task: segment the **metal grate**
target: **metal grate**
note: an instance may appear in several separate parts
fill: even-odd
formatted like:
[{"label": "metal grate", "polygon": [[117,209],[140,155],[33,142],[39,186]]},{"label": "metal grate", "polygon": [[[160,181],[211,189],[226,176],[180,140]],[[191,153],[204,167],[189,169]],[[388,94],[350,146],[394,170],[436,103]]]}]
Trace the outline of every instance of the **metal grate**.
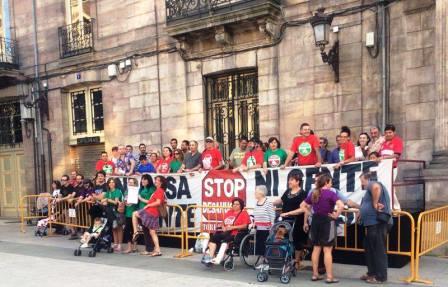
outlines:
[{"label": "metal grate", "polygon": [[20,102],[11,102],[9,103],[0,103],[0,145],[14,145],[23,142],[22,134],[22,130],[20,108]]},{"label": "metal grate", "polygon": [[1,37],[0,38],[0,66],[6,66],[17,67],[18,65],[17,46],[17,42],[13,40]]},{"label": "metal grate", "polygon": [[207,136],[211,135],[224,146],[224,155],[227,159],[231,152],[235,147],[239,138],[243,135],[249,137],[259,137],[259,121],[258,98],[258,78],[256,70],[240,72],[210,77],[206,77],[205,81],[206,85],[206,118]]},{"label": "metal grate", "polygon": [[90,92],[91,97],[92,117],[92,124],[93,132],[101,131],[104,130],[104,123],[103,108],[102,97],[102,93],[101,89],[91,89]]},{"label": "metal grate", "polygon": [[65,58],[79,55],[92,52],[93,50],[93,21],[85,21],[83,22],[77,22],[63,27],[59,27],[58,31],[59,37],[60,58]]},{"label": "metal grate", "polygon": [[75,135],[88,132],[87,131],[86,105],[85,92],[83,89],[82,91],[78,91],[74,92],[71,93],[72,113],[72,118],[73,134]]}]

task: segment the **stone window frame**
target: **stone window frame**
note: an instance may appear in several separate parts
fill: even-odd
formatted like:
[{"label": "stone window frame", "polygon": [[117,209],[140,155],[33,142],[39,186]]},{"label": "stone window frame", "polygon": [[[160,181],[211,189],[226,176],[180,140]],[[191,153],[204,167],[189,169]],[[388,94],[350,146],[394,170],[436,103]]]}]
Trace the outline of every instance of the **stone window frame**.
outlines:
[{"label": "stone window frame", "polygon": [[[101,91],[102,97],[104,99],[102,86],[95,85],[93,86],[85,86],[71,89],[66,92],[67,98],[67,109],[69,128],[70,142],[71,146],[77,144],[77,140],[81,138],[92,137],[100,137],[100,142],[104,142],[104,108],[103,111],[103,130],[95,130],[94,127],[93,100],[92,102],[93,92],[96,91]],[[72,94],[80,92],[84,92],[86,107],[86,116],[87,131],[80,133],[74,133],[73,119],[72,98]]]}]

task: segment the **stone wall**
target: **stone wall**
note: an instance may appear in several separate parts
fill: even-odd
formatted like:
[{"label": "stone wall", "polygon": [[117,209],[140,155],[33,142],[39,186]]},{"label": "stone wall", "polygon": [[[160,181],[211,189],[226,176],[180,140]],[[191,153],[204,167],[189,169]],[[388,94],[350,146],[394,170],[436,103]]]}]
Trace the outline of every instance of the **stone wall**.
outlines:
[{"label": "stone wall", "polygon": [[[65,24],[63,0],[38,1],[38,39],[41,75],[47,73],[49,80],[50,120],[44,124],[53,134],[53,151],[54,175],[59,176],[70,167],[67,90],[91,83],[102,86],[105,120],[105,145],[108,152],[113,145],[123,143],[137,145],[142,142],[159,149],[173,137],[203,140],[204,136],[204,101],[203,76],[225,70],[253,67],[258,68],[260,125],[261,136],[264,141],[271,136],[279,136],[284,146],[288,147],[301,122],[309,122],[318,135],[326,135],[332,144],[341,125],[349,125],[355,135],[380,122],[381,108],[381,74],[380,57],[372,58],[365,47],[365,33],[375,29],[375,13],[371,11],[335,18],[332,25],[340,27],[338,33],[331,33],[331,43],[338,39],[340,44],[340,83],[335,83],[331,67],[322,62],[319,49],[315,47],[312,29],[309,24],[288,28],[282,41],[278,45],[225,56],[185,62],[178,53],[166,50],[175,47],[176,41],[166,35],[164,0],[134,0],[130,1],[108,0],[89,1],[91,15],[95,18],[94,31],[95,53],[59,60],[57,28]],[[391,119],[406,142],[405,158],[430,160],[433,149],[435,94],[434,65],[435,61],[434,8],[430,1],[399,1],[390,5],[390,89]],[[25,0],[16,0],[14,4],[13,28],[19,42],[21,67],[25,74],[32,76],[33,71],[31,6]],[[294,20],[308,17],[321,5],[331,11],[358,5],[363,1],[330,1],[282,0],[286,20]],[[127,57],[133,58],[132,72],[121,75],[116,79],[108,79],[106,67],[108,63],[115,63]],[[156,54],[157,47],[164,52]],[[82,79],[75,78],[78,71]]]}]

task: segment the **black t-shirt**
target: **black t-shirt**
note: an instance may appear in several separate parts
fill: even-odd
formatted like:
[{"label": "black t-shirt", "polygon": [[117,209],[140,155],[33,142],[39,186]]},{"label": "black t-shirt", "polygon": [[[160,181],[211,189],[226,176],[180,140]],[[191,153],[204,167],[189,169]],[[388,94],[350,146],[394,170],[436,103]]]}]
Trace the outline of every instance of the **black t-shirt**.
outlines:
[{"label": "black t-shirt", "polygon": [[288,188],[282,196],[281,199],[283,203],[282,207],[282,211],[283,213],[288,212],[295,210],[299,208],[301,203],[305,200],[307,196],[307,192],[301,189],[298,193],[294,194],[291,194],[291,192]]},{"label": "black t-shirt", "polygon": [[84,195],[85,188],[84,188],[83,184],[81,184],[74,187],[75,194],[75,197],[81,197],[79,196]]},{"label": "black t-shirt", "polygon": [[95,182],[94,188],[95,194],[98,195],[104,192],[107,192],[106,182],[105,182],[101,185],[97,185]]},{"label": "black t-shirt", "polygon": [[75,190],[74,187],[70,184],[67,186],[62,186],[60,190],[60,195],[61,193],[62,197],[65,197],[71,194],[76,191]]}]

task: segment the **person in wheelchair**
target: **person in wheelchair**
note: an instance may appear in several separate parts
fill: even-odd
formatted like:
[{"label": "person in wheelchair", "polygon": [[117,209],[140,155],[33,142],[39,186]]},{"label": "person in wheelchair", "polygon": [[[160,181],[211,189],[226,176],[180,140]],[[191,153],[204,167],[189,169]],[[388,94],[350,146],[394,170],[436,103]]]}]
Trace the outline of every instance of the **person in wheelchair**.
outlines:
[{"label": "person in wheelchair", "polygon": [[201,262],[205,264],[219,264],[222,258],[216,258],[216,250],[221,250],[219,251],[220,254],[224,254],[226,250],[222,250],[219,249],[223,243],[226,243],[225,248],[227,250],[229,243],[236,242],[240,242],[245,235],[247,234],[248,226],[251,222],[249,215],[244,209],[245,205],[243,200],[239,198],[234,198],[232,201],[232,208],[225,213],[222,227],[217,229],[216,233],[211,234],[210,240],[208,244],[208,254],[204,255]]}]

